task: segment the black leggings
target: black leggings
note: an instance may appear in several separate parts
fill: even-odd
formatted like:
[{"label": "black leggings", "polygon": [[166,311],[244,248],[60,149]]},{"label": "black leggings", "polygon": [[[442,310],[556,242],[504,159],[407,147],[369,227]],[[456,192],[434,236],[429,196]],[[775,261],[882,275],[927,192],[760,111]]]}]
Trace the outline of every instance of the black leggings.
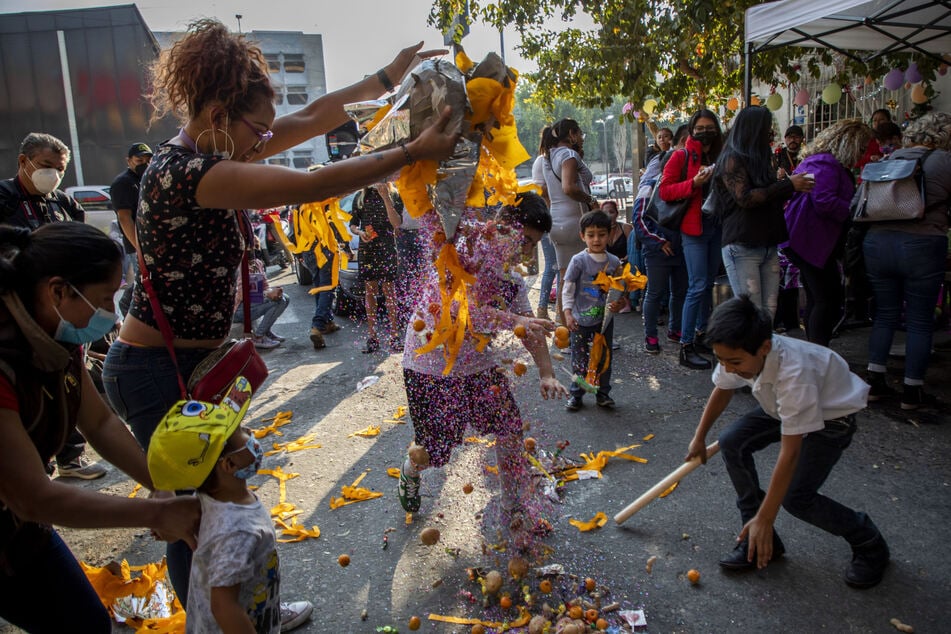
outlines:
[{"label": "black leggings", "polygon": [[806,333],[808,341],[825,346],[829,345],[834,328],[842,316],[844,299],[844,288],[836,257],[830,257],[823,268],[819,268],[809,263],[791,249],[787,248],[783,251],[788,259],[799,268],[801,281],[805,290],[807,299],[805,314]]}]

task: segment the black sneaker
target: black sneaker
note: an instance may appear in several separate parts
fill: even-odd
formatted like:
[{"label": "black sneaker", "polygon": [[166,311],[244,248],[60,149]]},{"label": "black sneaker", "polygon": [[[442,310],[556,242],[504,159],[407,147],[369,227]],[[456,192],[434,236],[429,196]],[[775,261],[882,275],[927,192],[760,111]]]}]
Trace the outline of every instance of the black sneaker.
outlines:
[{"label": "black sneaker", "polygon": [[675,343],[679,343],[682,337],[682,333],[677,331],[667,330],[666,336],[668,340]]},{"label": "black sneaker", "polygon": [[660,353],[661,349],[659,345],[658,337],[645,337],[645,341],[644,348],[645,352],[655,355]]},{"label": "black sneaker", "polygon": [[[724,568],[731,570],[741,570],[752,569],[756,567],[756,563],[748,560],[749,550],[748,540],[744,539],[734,549],[731,553],[719,561],[719,565]],[[782,557],[785,551],[784,545],[776,532],[773,530],[773,551],[769,561],[772,562]]]},{"label": "black sneaker", "polygon": [[564,408],[568,411],[577,411],[581,409],[582,405],[582,396],[570,396],[567,401]]},{"label": "black sneaker", "polygon": [[933,395],[924,393],[922,386],[919,385],[915,386],[904,384],[900,406],[902,410],[916,410],[922,407],[927,407],[934,408],[938,403],[937,398]]},{"label": "black sneaker", "polygon": [[596,396],[596,403],[599,407],[608,408],[612,408],[615,406],[615,402],[609,395],[605,394],[598,393]]},{"label": "black sneaker", "polygon": [[876,402],[895,397],[897,394],[896,390],[889,386],[884,373],[870,371],[867,375],[866,381],[870,386],[870,390],[867,399],[870,402]]},{"label": "black sneaker", "polygon": [[859,547],[853,547],[853,558],[845,574],[845,581],[849,586],[860,589],[870,588],[880,583],[890,559],[890,552],[884,539],[880,534],[867,545]]},{"label": "black sneaker", "polygon": [[694,344],[683,344],[680,350],[679,361],[680,365],[693,369],[703,370],[711,368],[712,364],[709,360],[699,354],[696,349]]}]

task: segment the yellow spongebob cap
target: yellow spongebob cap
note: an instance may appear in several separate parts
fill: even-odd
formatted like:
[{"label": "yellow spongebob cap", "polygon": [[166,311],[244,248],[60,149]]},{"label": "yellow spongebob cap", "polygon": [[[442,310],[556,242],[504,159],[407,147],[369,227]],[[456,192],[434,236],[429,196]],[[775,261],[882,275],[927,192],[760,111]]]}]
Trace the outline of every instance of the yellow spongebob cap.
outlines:
[{"label": "yellow spongebob cap", "polygon": [[239,376],[219,404],[190,400],[177,402],[162,419],[152,436],[147,454],[148,466],[155,488],[161,490],[176,490],[197,488],[205,481],[213,469],[227,441],[243,420],[251,401],[252,389],[247,379]]}]

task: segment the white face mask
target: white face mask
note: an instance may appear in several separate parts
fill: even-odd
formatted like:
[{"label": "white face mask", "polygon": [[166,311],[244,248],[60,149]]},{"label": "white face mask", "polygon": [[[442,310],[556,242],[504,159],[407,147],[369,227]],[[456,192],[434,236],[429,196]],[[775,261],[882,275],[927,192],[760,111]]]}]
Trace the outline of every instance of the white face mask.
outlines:
[{"label": "white face mask", "polygon": [[42,194],[45,195],[53,191],[58,187],[62,180],[64,173],[54,168],[38,168],[28,157],[28,162],[34,167],[34,171],[31,175],[31,179],[35,188]]}]

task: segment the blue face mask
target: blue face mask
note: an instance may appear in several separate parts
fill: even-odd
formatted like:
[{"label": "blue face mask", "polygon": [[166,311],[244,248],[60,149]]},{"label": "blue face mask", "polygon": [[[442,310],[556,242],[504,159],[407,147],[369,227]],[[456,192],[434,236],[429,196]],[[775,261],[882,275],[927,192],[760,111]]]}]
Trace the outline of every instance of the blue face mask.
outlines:
[{"label": "blue face mask", "polygon": [[254,476],[261,467],[263,459],[264,453],[259,441],[251,434],[245,447],[252,455],[254,459],[251,464],[234,472],[234,476],[239,479],[246,480]]},{"label": "blue face mask", "polygon": [[54,339],[63,343],[82,345],[98,341],[114,329],[118,316],[114,313],[95,306],[70,283],[71,288],[95,311],[90,318],[86,327],[78,328],[70,322],[64,319],[55,306],[54,308],[61,321],[54,335]]}]

